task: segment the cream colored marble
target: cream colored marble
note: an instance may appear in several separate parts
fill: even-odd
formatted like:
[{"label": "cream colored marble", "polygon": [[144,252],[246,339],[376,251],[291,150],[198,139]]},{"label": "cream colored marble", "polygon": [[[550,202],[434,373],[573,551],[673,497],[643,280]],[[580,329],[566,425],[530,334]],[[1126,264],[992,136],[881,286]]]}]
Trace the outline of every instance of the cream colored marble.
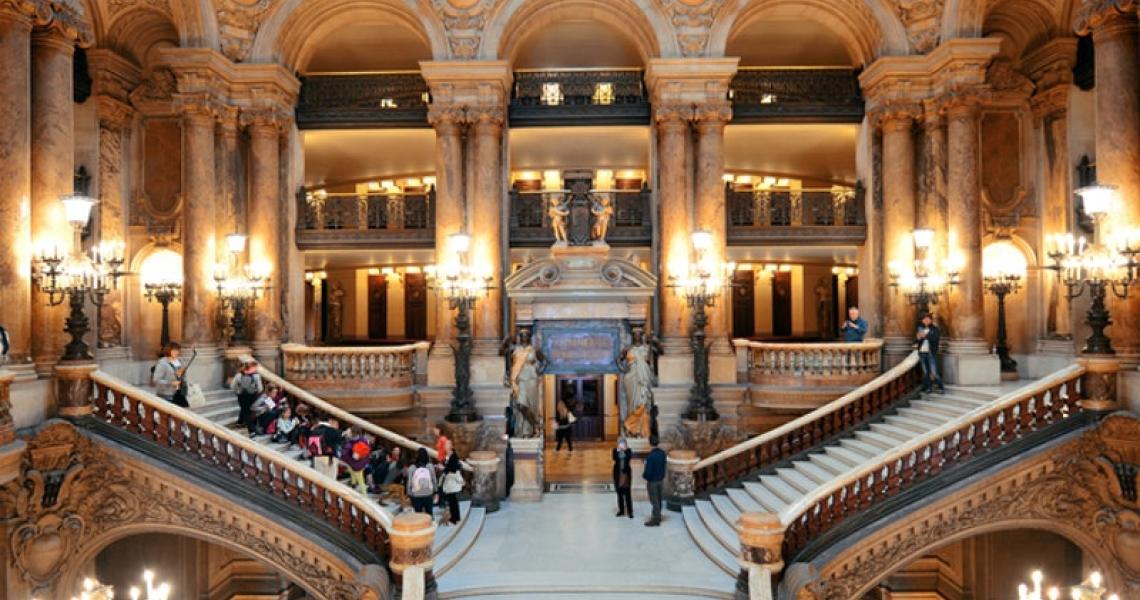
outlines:
[{"label": "cream colored marble", "polygon": [[184,275],[182,301],[183,345],[205,345],[216,343],[218,336],[216,322],[214,284],[213,276],[215,266],[214,197],[215,189],[214,134],[213,111],[207,103],[200,102],[185,104],[183,123],[183,196],[192,200],[183,206],[183,223],[182,227]]},{"label": "cream colored marble", "polygon": [[[882,116],[882,168],[884,203],[883,226],[884,264],[883,274],[887,274],[889,266],[893,261],[905,269],[913,263],[914,251],[911,233],[915,226],[915,177],[913,127],[916,111],[907,106],[900,106]],[[914,325],[913,311],[902,294],[889,285],[889,280],[883,279],[880,291],[883,301],[883,325],[885,342],[884,351],[890,364],[896,362],[909,351],[911,331]]]},{"label": "cream colored marble", "polygon": [[961,269],[961,282],[951,293],[949,337],[962,341],[984,340],[984,320],[981,253],[981,205],[979,187],[979,133],[978,128],[979,98],[967,95],[951,102],[948,108],[948,229],[951,242],[949,246],[950,257]]},{"label": "cream colored marble", "polygon": [[470,256],[473,264],[479,264],[492,279],[494,288],[477,302],[474,318],[475,351],[485,354],[497,354],[503,336],[501,297],[500,291],[503,281],[501,249],[503,241],[502,230],[502,207],[504,200],[502,189],[502,144],[505,109],[497,106],[480,110],[471,115],[471,130],[474,137],[474,165],[471,219],[472,227],[472,250]]},{"label": "cream colored marble", "polygon": [[688,179],[685,172],[685,138],[689,129],[682,113],[655,106],[658,146],[658,193],[660,216],[660,252],[659,275],[661,318],[661,339],[684,353],[684,340],[690,331],[690,323],[684,299],[680,298],[667,284],[670,273],[684,270],[690,259],[690,248],[691,216],[686,192]]},{"label": "cream colored marble", "polygon": [[[269,349],[270,356],[276,355],[271,346],[281,341],[282,334],[280,286],[273,283],[282,273],[283,263],[281,253],[282,211],[279,184],[279,153],[281,118],[278,113],[256,113],[249,126],[250,146],[249,259],[251,265],[271,265],[271,283],[256,311],[253,321],[253,341]],[[267,358],[263,353],[259,360]]]},{"label": "cream colored marble", "polygon": [[4,324],[10,335],[10,358],[13,363],[23,363],[31,359],[31,312],[32,292],[29,266],[31,258],[30,185],[30,130],[29,123],[30,51],[31,17],[0,8],[0,140],[5,140],[0,146],[0,237],[8,248],[0,256],[0,306],[4,307]]},{"label": "cream colored marble", "polygon": [[[461,127],[462,112],[457,110],[433,110],[428,116],[436,132],[436,174],[437,180],[435,218],[436,265],[446,264],[452,258],[447,251],[449,236],[460,231],[463,227],[462,199],[463,191],[463,173]],[[437,344],[433,354],[449,349],[447,343],[455,337],[452,311],[447,309],[446,302],[441,300],[441,305],[437,311],[436,340],[445,343]]]}]

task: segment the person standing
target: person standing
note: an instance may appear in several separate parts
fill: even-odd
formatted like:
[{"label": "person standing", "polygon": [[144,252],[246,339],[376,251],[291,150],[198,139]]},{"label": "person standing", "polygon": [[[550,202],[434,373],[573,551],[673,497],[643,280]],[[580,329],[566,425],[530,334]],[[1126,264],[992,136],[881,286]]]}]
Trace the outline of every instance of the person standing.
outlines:
[{"label": "person standing", "polygon": [[446,503],[448,518],[444,523],[455,525],[460,522],[460,515],[459,494],[464,486],[464,482],[460,460],[453,446],[449,440],[446,450],[447,454],[444,460],[444,467],[442,480],[440,485],[442,497]]},{"label": "person standing", "polygon": [[249,360],[244,362],[241,369],[234,376],[230,384],[230,389],[236,393],[239,406],[238,424],[246,427],[249,432],[254,431],[251,412],[251,407],[265,389],[260,375],[257,371],[257,361]]},{"label": "person standing", "polygon": [[572,432],[573,416],[566,404],[560,399],[556,406],[555,430],[556,436],[556,452],[560,451],[564,440],[571,454],[573,450]]},{"label": "person standing", "polygon": [[652,448],[646,458],[643,477],[647,483],[647,491],[652,509],[651,518],[643,524],[648,527],[660,526],[664,483],[666,472],[666,453],[658,447],[658,440],[656,436],[651,436],[649,441]]},{"label": "person standing", "polygon": [[414,511],[432,515],[433,496],[435,495],[437,484],[435,473],[430,464],[430,459],[426,448],[421,447],[417,451],[415,462],[407,479],[407,494],[410,499]]},{"label": "person standing", "polygon": [[446,435],[444,431],[444,425],[441,423],[436,423],[433,427],[433,433],[436,438],[435,448],[436,454],[436,459],[442,467],[447,459],[448,453],[448,446],[452,443]]},{"label": "person standing", "polygon": [[613,463],[613,477],[615,490],[617,494],[618,508],[617,517],[626,516],[632,519],[633,515],[631,488],[632,471],[631,467],[632,453],[624,438],[619,438],[617,446],[612,452]]},{"label": "person standing", "polygon": [[922,316],[922,320],[916,331],[914,348],[919,352],[919,360],[923,373],[923,384],[922,391],[929,394],[932,390],[932,386],[936,381],[940,393],[945,393],[945,389],[937,367],[937,363],[940,341],[940,328],[934,324],[932,313],[927,313]]},{"label": "person standing", "polygon": [[313,460],[314,469],[335,481],[338,473],[336,458],[338,449],[341,444],[341,435],[338,422],[334,417],[320,422],[313,429],[308,441],[308,448]]},{"label": "person standing", "polygon": [[184,406],[189,405],[176,403],[175,397],[179,387],[184,384],[182,377],[184,370],[180,360],[181,346],[175,342],[170,342],[162,349],[162,353],[152,372],[152,380],[155,386],[155,394],[167,401]]},{"label": "person standing", "polygon": [[345,465],[350,475],[350,485],[363,495],[367,495],[367,489],[364,472],[369,462],[371,454],[371,446],[367,438],[354,428],[348,428],[348,440],[341,453],[341,460]]},{"label": "person standing", "polygon": [[844,342],[852,343],[863,342],[868,329],[868,325],[865,319],[861,318],[859,308],[855,306],[848,307],[848,318],[840,327],[843,337]]}]

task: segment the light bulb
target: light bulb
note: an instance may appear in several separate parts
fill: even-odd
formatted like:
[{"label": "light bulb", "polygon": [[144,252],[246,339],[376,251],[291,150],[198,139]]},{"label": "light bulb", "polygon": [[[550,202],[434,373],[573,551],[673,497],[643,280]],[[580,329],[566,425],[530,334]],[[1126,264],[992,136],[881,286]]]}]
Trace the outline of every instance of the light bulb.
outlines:
[{"label": "light bulb", "polygon": [[1082,594],[1080,588],[1073,586],[1070,591],[1071,600],[1081,600]]},{"label": "light bulb", "polygon": [[1098,589],[1101,587],[1102,579],[1102,574],[1098,571],[1091,571],[1089,578],[1089,582],[1093,588]]},{"label": "light bulb", "polygon": [[1043,580],[1043,574],[1041,570],[1036,570],[1032,572],[1031,577],[1032,582],[1036,585],[1039,585]]},{"label": "light bulb", "polygon": [[143,577],[144,581],[148,582],[148,583],[152,581],[154,576],[153,572],[148,569],[149,570],[144,570]]},{"label": "light bulb", "polygon": [[140,596],[140,590],[136,587],[131,587],[129,591],[129,595],[132,600],[138,600]]},{"label": "light bulb", "polygon": [[1048,596],[1049,600],[1058,600],[1060,596],[1060,590],[1056,587],[1051,587],[1048,591]]}]

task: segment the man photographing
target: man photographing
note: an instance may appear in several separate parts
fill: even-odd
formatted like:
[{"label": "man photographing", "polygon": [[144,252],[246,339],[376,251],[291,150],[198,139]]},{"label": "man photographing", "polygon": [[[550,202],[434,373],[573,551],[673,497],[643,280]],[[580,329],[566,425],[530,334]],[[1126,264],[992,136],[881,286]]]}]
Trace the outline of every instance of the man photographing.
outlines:
[{"label": "man photographing", "polygon": [[848,308],[848,318],[840,327],[843,337],[843,342],[862,342],[868,329],[868,324],[860,315],[859,307],[853,306]]}]

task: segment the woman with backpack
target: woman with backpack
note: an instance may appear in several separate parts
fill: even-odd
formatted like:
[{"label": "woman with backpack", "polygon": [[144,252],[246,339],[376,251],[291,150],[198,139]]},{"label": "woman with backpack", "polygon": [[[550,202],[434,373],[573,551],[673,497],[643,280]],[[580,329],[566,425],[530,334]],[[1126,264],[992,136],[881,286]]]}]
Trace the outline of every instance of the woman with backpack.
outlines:
[{"label": "woman with backpack", "polygon": [[348,433],[348,441],[344,446],[341,456],[341,461],[345,464],[350,476],[350,486],[356,488],[362,495],[366,495],[368,491],[365,481],[364,472],[370,461],[371,447],[366,437],[362,435],[354,428],[349,428]]},{"label": "woman with backpack", "polygon": [[446,444],[446,458],[442,460],[444,465],[442,481],[440,485],[443,498],[446,502],[449,519],[442,524],[458,524],[460,519],[459,494],[465,486],[459,458],[450,439]]},{"label": "woman with backpack", "polygon": [[417,452],[415,462],[407,481],[407,493],[411,501],[414,511],[432,515],[433,496],[436,494],[437,482],[434,470],[431,466],[429,456],[426,448],[420,447]]},{"label": "woman with backpack", "polygon": [[242,368],[236,373],[231,382],[230,389],[236,393],[239,406],[238,424],[245,426],[248,432],[252,433],[255,429],[250,411],[251,407],[261,394],[264,388],[261,377],[257,370],[257,362],[250,360],[243,363]]}]

